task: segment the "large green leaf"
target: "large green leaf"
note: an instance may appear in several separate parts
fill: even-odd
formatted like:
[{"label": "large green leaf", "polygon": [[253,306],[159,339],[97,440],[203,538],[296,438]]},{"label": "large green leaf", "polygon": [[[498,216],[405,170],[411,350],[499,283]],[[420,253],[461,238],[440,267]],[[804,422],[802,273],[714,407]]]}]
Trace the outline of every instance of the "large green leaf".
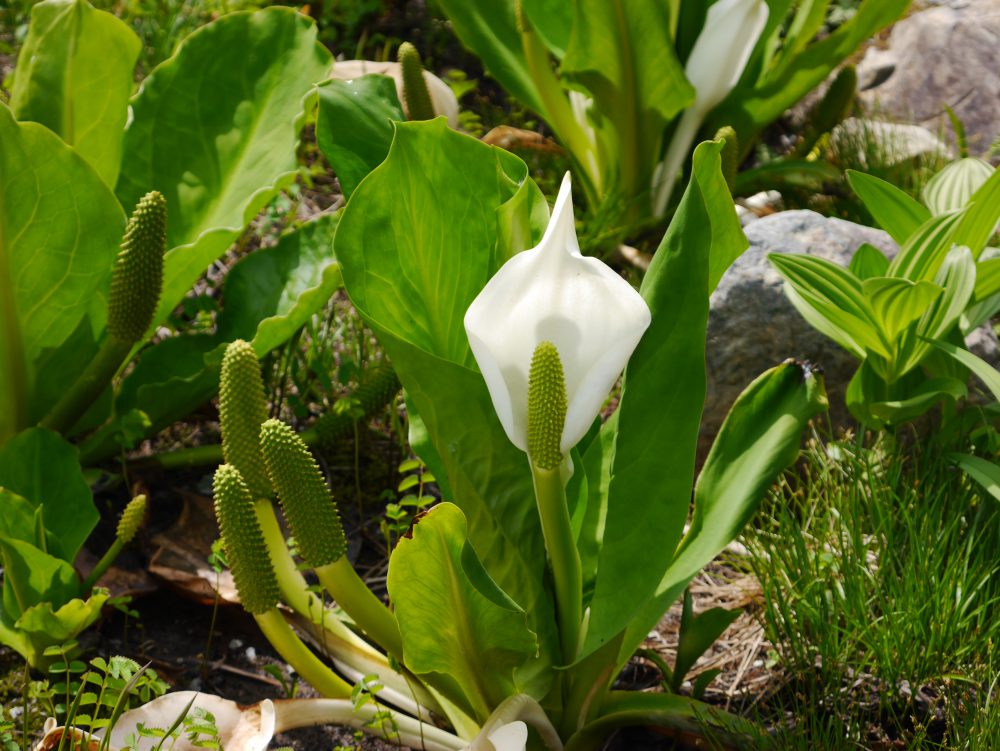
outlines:
[{"label": "large green leaf", "polygon": [[507,91],[535,112],[544,113],[542,102],[533,82],[527,66],[517,25],[515,0],[435,0],[447,16],[455,33],[466,47],[470,48],[481,58],[486,69]]},{"label": "large green leaf", "polygon": [[995,170],[989,162],[978,158],[961,158],[945,166],[927,182],[922,191],[922,199],[932,212],[936,215],[962,209],[969,203],[975,193],[993,174]]},{"label": "large green leaf", "polygon": [[955,244],[967,246],[977,260],[991,238],[995,234],[1000,218],[1000,170],[994,170],[992,174],[972,195],[969,206],[964,213],[952,239]]},{"label": "large green leaf", "polygon": [[349,198],[360,181],[386,158],[393,136],[393,121],[406,121],[398,99],[394,79],[381,75],[366,75],[349,81],[332,79],[319,87],[319,108],[316,129],[317,144],[336,174],[345,197]]},{"label": "large green leaf", "polygon": [[991,393],[994,399],[1000,401],[1000,373],[989,363],[963,348],[942,340],[937,340],[930,342],[936,347],[943,351],[968,369],[981,380]]},{"label": "large green leaf", "polygon": [[876,321],[880,325],[885,338],[891,342],[914,321],[924,315],[930,305],[941,296],[944,290],[933,282],[923,281],[916,283],[903,279],[888,277],[877,277],[862,281],[862,291],[869,301]]},{"label": "large green leaf", "polygon": [[10,110],[0,104],[0,443],[17,428],[25,426],[34,362],[44,349],[61,346],[91,309],[95,297],[102,295],[109,281],[111,267],[124,224],[124,216],[109,188],[85,161],[53,133],[37,123],[16,123]]},{"label": "large green leaf", "polygon": [[458,507],[443,502],[416,519],[409,533],[400,540],[390,560],[387,585],[403,640],[404,658],[407,668],[418,674],[437,674],[449,676],[464,689],[478,720],[482,723],[504,698],[519,692],[514,672],[537,653],[537,641],[528,627],[526,613],[499,588],[490,577],[468,539],[466,519]]},{"label": "large green leaf", "polygon": [[155,188],[167,198],[169,217],[163,290],[155,321],[162,320],[209,265],[218,258],[277,191],[294,179],[296,147],[306,98],[330,70],[331,55],[317,41],[313,21],[289,8],[275,7],[252,13],[233,13],[207,25],[186,38],[174,55],[154,70],[132,102],[132,117],[124,139],[124,169],[116,189],[122,205],[130,210],[144,193]]},{"label": "large green leaf", "polygon": [[262,356],[286,340],[324,306],[342,282],[339,266],[334,255],[334,237],[341,213],[323,215],[306,223],[281,238],[276,245],[250,254],[232,268],[225,281],[222,312],[219,317],[219,339],[225,343],[241,337],[252,342],[258,355]]},{"label": "large green leaf", "polygon": [[953,213],[931,217],[912,234],[901,247],[900,251],[890,263],[887,275],[904,278],[914,281],[934,279],[942,263],[955,242],[956,231],[963,219],[963,213]]},{"label": "large green leaf", "polygon": [[0,540],[0,549],[4,566],[4,610],[11,616],[16,608],[17,616],[32,607],[45,602],[60,605],[80,594],[80,582],[73,567],[65,560],[43,552],[29,542],[6,538]]},{"label": "large green leaf", "polygon": [[828,407],[822,376],[806,364],[789,360],[759,376],[737,399],[719,431],[695,485],[694,506],[689,529],[650,598],[643,602],[638,615],[629,625],[619,662],[626,661],[693,577],[738,535],[779,473],[789,466],[798,456],[802,432],[808,420]]},{"label": "large green leaf", "polygon": [[[477,370],[464,331],[463,318],[470,303],[507,258],[538,240],[548,212],[543,199],[519,158],[449,130],[443,120],[399,124],[388,157],[359,186],[345,210],[337,231],[335,247],[347,290],[357,310],[377,334],[425,428],[453,495],[468,520],[470,540],[490,573],[506,592],[516,593],[543,645],[542,663],[555,652],[552,604],[542,584],[545,559],[526,456],[509,442],[496,415],[482,376]],[[529,244],[511,248],[508,238],[529,237]],[[501,229],[500,222],[520,224],[521,230]]]},{"label": "large green leaf", "polygon": [[958,453],[949,454],[949,459],[955,462],[958,466],[983,487],[986,492],[996,500],[1000,501],[1000,466],[993,462],[973,455]]},{"label": "large green leaf", "polygon": [[849,169],[846,174],[851,187],[877,222],[900,246],[923,224],[931,217],[931,212],[924,206],[904,192],[886,181],[870,175]]},{"label": "large green leaf", "polygon": [[0,447],[0,487],[17,494],[37,507],[42,506],[45,529],[49,532],[49,551],[64,560],[72,562],[83,543],[96,525],[99,517],[77,459],[77,450],[55,433],[41,428],[33,428],[19,434]]},{"label": "large green leaf", "polygon": [[11,96],[11,106],[18,119],[41,123],[59,135],[95,169],[108,186],[113,188],[119,173],[122,137],[133,81],[133,70],[141,48],[140,40],[128,26],[111,14],[96,10],[86,0],[47,0],[34,6],[28,35],[20,51]]},{"label": "large green leaf", "polygon": [[860,358],[864,357],[867,349],[889,357],[888,345],[882,338],[869,302],[866,298],[860,281],[849,271],[823,258],[801,255],[771,253],[768,258],[786,281],[786,296],[811,325]]},{"label": "large green leaf", "polygon": [[562,76],[586,89],[594,101],[593,113],[611,159],[616,161],[618,188],[625,199],[643,195],[650,189],[654,166],[660,153],[664,129],[669,121],[694,100],[695,94],[675,53],[671,34],[669,10],[659,0],[574,0],[575,20],[562,66]]},{"label": "large green leaf", "polygon": [[[603,535],[584,655],[616,635],[651,596],[680,539],[690,498],[698,430],[706,391],[705,348],[711,261],[713,256],[733,257],[737,249],[720,245],[735,241],[728,232],[718,232],[731,208],[720,166],[721,142],[702,143],[695,151],[693,176],[642,285],[641,292],[652,312],[652,322],[627,366],[617,422],[618,436],[614,450]],[[636,565],[636,551],[642,551],[642,566]]]}]

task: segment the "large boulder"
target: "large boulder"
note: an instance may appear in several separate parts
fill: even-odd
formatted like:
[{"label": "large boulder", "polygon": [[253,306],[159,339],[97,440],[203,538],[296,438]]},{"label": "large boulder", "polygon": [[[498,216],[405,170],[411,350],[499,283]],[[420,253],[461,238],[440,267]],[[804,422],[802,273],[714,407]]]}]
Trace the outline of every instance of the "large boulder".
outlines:
[{"label": "large boulder", "polygon": [[973,152],[985,153],[1000,133],[1000,68],[996,63],[996,52],[1000,38],[1000,0],[941,0],[933,6],[913,14],[893,26],[886,48],[870,47],[858,68],[860,98],[870,109],[875,108],[894,118],[923,125],[933,131],[949,127],[945,106],[951,106],[965,126]]},{"label": "large boulder", "polygon": [[[700,452],[703,457],[732,404],[745,387],[763,371],[790,357],[811,362],[824,370],[834,428],[853,424],[845,405],[846,387],[858,364],[855,358],[809,325],[784,296],[782,279],[767,259],[768,254],[774,252],[808,254],[846,266],[861,243],[870,243],[892,258],[899,248],[885,232],[805,210],[779,212],[752,222],[744,229],[751,246],[725,274],[711,298],[707,348],[708,391],[702,426]],[[970,337],[969,345],[982,357],[997,363],[997,340],[991,329],[984,327]]]}]

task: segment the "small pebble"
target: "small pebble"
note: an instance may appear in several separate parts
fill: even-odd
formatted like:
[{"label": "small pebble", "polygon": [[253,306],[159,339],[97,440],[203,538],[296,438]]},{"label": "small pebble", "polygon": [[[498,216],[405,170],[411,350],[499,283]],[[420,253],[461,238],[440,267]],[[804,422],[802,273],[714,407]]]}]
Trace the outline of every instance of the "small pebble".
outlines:
[{"label": "small pebble", "polygon": [[229,650],[236,650],[242,647],[243,643],[241,639],[235,638],[230,641],[229,646]]},{"label": "small pebble", "polygon": [[255,648],[251,646],[247,648],[245,654],[247,660],[252,662],[256,660],[257,654]]}]

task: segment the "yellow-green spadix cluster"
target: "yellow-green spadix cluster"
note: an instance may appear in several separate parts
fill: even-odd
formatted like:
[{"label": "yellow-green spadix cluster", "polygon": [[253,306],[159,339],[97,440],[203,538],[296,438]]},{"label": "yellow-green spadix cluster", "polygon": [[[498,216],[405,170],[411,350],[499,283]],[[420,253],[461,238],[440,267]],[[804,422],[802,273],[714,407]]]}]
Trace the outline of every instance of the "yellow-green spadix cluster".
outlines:
[{"label": "yellow-green spadix cluster", "polygon": [[272,418],[263,423],[260,432],[261,449],[272,485],[276,492],[297,543],[302,558],[312,567],[321,567],[338,560],[346,551],[346,542],[338,511],[322,474],[305,443],[289,426]]},{"label": "yellow-green spadix cluster", "polygon": [[128,222],[124,238],[113,269],[108,304],[108,331],[112,337],[122,342],[131,343],[139,341],[152,323],[161,292],[163,276],[163,258],[166,248],[167,206],[164,198],[158,191],[150,191],[140,200]]},{"label": "yellow-green spadix cluster", "polygon": [[219,407],[222,432],[223,454],[226,462],[238,469],[254,498],[269,498],[273,493],[260,450],[260,427],[269,415],[258,360],[251,343],[241,340],[236,340],[227,346],[223,360],[220,381],[220,394]]},{"label": "yellow-green spadix cluster", "polygon": [[259,615],[267,612],[276,607],[279,599],[279,589],[266,544],[253,507],[254,502],[249,490],[240,473],[234,466],[224,464],[217,469],[214,476],[215,508],[230,568],[244,608],[252,614]]},{"label": "yellow-green spadix cluster", "polygon": [[127,505],[123,512],[116,529],[116,537],[124,543],[130,542],[134,537],[141,525],[146,512],[147,502],[147,497],[143,493],[134,497]]},{"label": "yellow-green spadix cluster", "polygon": [[434,118],[435,114],[427,84],[424,78],[424,70],[419,53],[415,46],[408,42],[403,42],[398,49],[398,61],[401,68],[403,83],[403,97],[405,101],[407,116],[409,120],[429,120]]},{"label": "yellow-green spadix cluster", "polygon": [[563,459],[560,446],[567,410],[567,402],[564,372],[557,348],[550,341],[543,341],[536,348],[533,354],[529,371],[527,425],[527,443],[529,458],[540,469],[552,470],[559,467]]}]

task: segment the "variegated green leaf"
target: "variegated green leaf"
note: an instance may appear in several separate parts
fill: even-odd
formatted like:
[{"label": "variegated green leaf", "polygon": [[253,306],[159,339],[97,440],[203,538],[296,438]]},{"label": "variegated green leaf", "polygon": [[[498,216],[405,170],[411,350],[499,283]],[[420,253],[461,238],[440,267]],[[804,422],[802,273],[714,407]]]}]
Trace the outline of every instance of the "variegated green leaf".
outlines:
[{"label": "variegated green leaf", "polygon": [[902,245],[915,231],[931,217],[930,211],[903,191],[884,180],[865,173],[849,170],[846,172],[849,184],[879,225],[898,243]]},{"label": "variegated green leaf", "polygon": [[958,210],[966,207],[974,194],[993,175],[994,169],[986,160],[975,158],[963,158],[950,163],[933,176],[924,187],[922,194],[923,202],[935,216]]},{"label": "variegated green leaf", "polygon": [[905,279],[886,277],[879,277],[865,280],[862,284],[862,291],[868,299],[877,321],[881,326],[884,337],[889,341],[893,340],[914,321],[926,313],[928,308],[943,292],[941,287],[931,282],[923,281],[915,283]]}]

